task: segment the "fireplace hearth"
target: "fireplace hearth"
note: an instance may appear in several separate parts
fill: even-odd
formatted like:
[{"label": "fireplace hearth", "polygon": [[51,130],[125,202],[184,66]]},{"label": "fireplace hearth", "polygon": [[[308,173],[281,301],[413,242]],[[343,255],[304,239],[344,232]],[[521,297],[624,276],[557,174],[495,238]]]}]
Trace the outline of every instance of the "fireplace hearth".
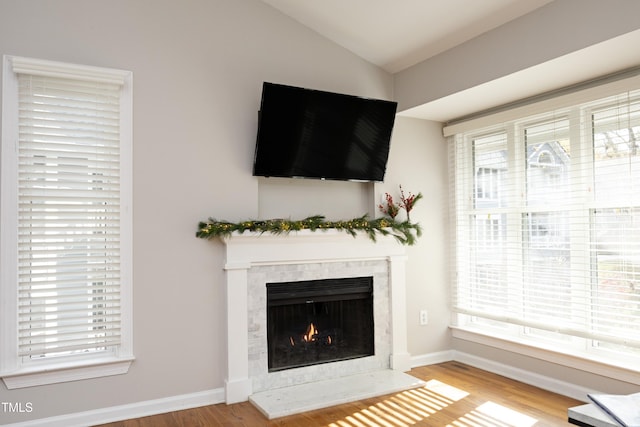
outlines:
[{"label": "fireplace hearth", "polygon": [[374,354],[373,281],[373,276],[364,277],[328,279],[277,283],[267,283],[267,322],[268,368],[269,372],[276,372],[281,370],[330,362],[370,356]]}]

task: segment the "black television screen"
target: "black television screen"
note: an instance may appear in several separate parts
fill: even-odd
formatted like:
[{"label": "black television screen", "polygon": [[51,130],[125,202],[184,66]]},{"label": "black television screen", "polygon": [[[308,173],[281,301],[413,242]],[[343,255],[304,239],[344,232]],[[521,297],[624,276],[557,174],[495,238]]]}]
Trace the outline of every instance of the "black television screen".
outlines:
[{"label": "black television screen", "polygon": [[253,176],[280,177],[296,177],[341,180],[370,181],[383,182],[389,152],[390,140],[395,118],[397,102],[373,99],[264,82],[263,87],[253,171]]}]

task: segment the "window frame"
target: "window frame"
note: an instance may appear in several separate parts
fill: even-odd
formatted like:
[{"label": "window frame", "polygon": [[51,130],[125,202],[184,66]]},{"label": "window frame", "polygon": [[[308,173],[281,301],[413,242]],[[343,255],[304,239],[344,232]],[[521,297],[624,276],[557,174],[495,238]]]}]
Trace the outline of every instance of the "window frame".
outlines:
[{"label": "window frame", "polygon": [[[493,322],[490,316],[479,322],[475,322],[473,313],[459,312],[455,307],[456,280],[465,275],[468,267],[457,263],[461,253],[468,252],[472,244],[459,240],[461,233],[468,233],[474,226],[471,219],[487,213],[474,205],[475,195],[472,183],[475,174],[473,140],[488,135],[503,133],[507,134],[507,145],[509,149],[507,171],[518,169],[522,173],[518,176],[509,175],[507,179],[513,180],[509,185],[515,186],[506,202],[507,208],[494,207],[490,215],[502,213],[507,217],[507,226],[515,227],[516,235],[521,235],[523,228],[521,215],[536,212],[556,212],[544,207],[540,209],[528,205],[526,200],[515,201],[518,194],[526,194],[526,163],[516,165],[517,158],[526,147],[524,129],[542,120],[557,119],[564,115],[570,122],[570,137],[572,154],[574,149],[583,157],[590,157],[593,153],[592,135],[587,135],[591,127],[580,125],[599,105],[595,103],[587,106],[581,104],[547,112],[520,116],[493,126],[479,127],[475,130],[468,128],[461,132],[445,134],[450,137],[450,165],[454,165],[450,173],[454,184],[459,174],[455,169],[463,163],[467,169],[463,173],[468,175],[462,183],[458,183],[451,189],[456,199],[452,199],[452,227],[455,252],[452,253],[454,293],[452,300],[452,335],[456,338],[496,347],[568,366],[580,368],[611,377],[640,384],[639,356],[626,354],[617,356],[612,360],[610,351],[594,346],[591,338],[568,337],[565,349],[561,349],[550,340],[531,332],[531,326],[502,323],[497,328],[485,327]],[[579,230],[570,226],[570,233],[582,235],[583,241],[574,241],[575,236],[571,236],[570,248],[571,256],[590,257],[590,253],[578,254],[577,247],[586,240],[590,243],[589,231],[592,226],[587,222],[587,230]],[[586,190],[582,200],[585,205],[580,211],[582,215],[590,215],[593,210],[601,207]],[[582,163],[579,170],[571,164],[570,177],[592,178],[592,168]],[[509,275],[521,276],[524,259],[510,260],[519,265]],[[467,225],[461,230],[457,230],[461,219]],[[525,249],[524,242],[520,241],[515,246]],[[455,210],[456,203],[462,206],[462,210]],[[464,141],[462,148],[456,146],[460,141]],[[516,256],[525,257],[522,252]]]},{"label": "window frame", "polygon": [[[0,374],[8,389],[18,388],[122,374],[127,373],[133,360],[132,307],[132,131],[133,74],[128,71],[4,55],[2,73],[2,141],[0,155],[0,232],[2,239],[0,250]],[[17,188],[18,161],[17,156],[19,120],[18,113],[18,72],[29,74],[38,74],[87,80],[114,79],[122,82],[120,93],[120,234],[121,278],[120,288],[121,308],[121,342],[115,351],[42,358],[26,362],[18,353],[17,229],[18,225]]]}]

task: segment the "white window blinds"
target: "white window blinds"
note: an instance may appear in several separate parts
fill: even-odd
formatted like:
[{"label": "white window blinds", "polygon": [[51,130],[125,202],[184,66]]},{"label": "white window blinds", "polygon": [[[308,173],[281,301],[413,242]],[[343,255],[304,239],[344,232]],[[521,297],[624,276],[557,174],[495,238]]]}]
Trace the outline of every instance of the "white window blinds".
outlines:
[{"label": "white window blinds", "polygon": [[18,163],[18,355],[32,358],[107,350],[120,344],[120,264],[120,98],[121,82],[105,82],[90,78],[72,78],[29,71],[23,74],[18,67],[19,126]]},{"label": "white window blinds", "polygon": [[486,330],[532,338],[559,346],[590,348],[617,354],[640,355],[640,169],[640,90],[616,96],[457,134],[451,138],[452,206],[455,223],[455,260],[453,304],[460,325],[470,325]]}]

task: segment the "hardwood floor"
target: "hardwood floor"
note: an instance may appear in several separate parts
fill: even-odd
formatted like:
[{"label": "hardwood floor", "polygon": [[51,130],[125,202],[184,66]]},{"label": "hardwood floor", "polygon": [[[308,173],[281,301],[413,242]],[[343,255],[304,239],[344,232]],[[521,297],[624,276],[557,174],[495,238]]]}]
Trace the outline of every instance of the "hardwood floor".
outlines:
[{"label": "hardwood floor", "polygon": [[249,402],[230,405],[220,404],[107,424],[101,427],[163,427],[222,426],[247,427],[266,426],[389,427],[420,426],[483,427],[524,427],[569,426],[567,419],[567,409],[581,402],[456,362],[449,362],[412,369],[409,373],[428,382],[426,387],[276,419],[269,421]]}]

